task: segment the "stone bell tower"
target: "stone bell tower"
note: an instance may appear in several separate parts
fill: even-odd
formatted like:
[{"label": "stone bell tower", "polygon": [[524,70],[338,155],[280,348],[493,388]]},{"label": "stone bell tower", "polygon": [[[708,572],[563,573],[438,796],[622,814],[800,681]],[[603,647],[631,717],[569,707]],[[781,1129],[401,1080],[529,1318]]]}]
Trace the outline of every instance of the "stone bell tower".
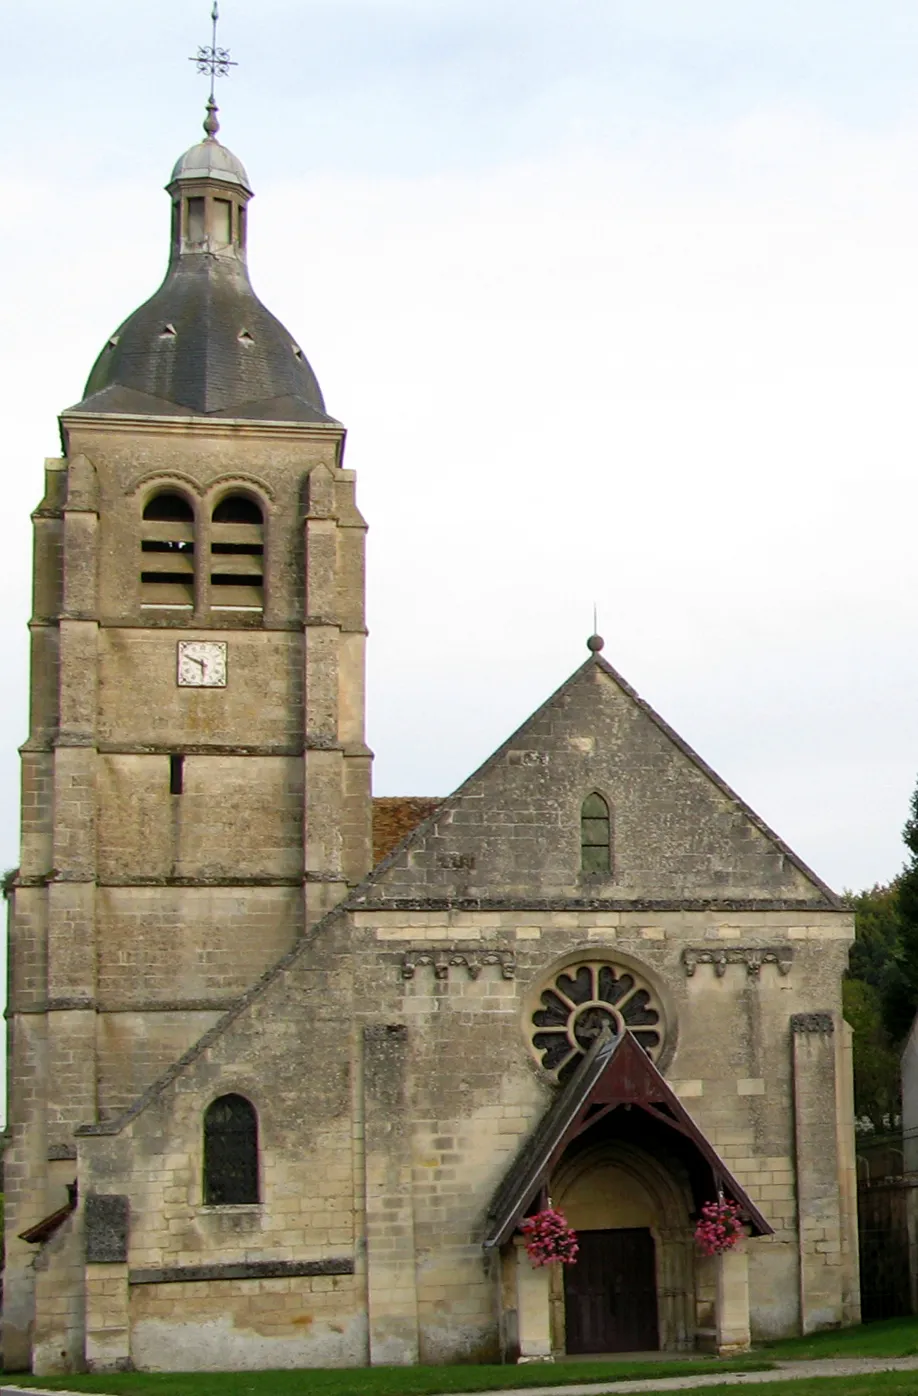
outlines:
[{"label": "stone bell tower", "polygon": [[170,258],[162,287],[111,335],[90,374],[84,399],[60,417],[64,458],[47,461],[45,495],[35,513],[30,732],[22,749],[22,861],[12,901],[9,985],[9,1144],[6,1154],[7,1256],[4,1347],[8,1367],[26,1359],[33,1313],[33,1246],[20,1238],[66,1204],[75,1173],[74,1127],[121,1113],[368,870],[370,863],[370,753],[364,742],[364,522],[355,503],[354,474],[342,467],[345,429],[326,413],[317,380],[297,342],[254,295],[245,265],[250,181],[240,161],[217,140],[216,106],[210,101],[204,139],[179,159],[168,185],[172,209]]}]

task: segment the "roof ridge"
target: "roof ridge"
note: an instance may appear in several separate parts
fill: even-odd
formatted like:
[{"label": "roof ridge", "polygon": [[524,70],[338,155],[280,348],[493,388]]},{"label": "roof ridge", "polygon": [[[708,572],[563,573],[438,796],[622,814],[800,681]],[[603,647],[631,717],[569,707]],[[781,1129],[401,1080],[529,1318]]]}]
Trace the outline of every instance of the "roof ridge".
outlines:
[{"label": "roof ridge", "polygon": [[746,816],[760,832],[822,895],[832,908],[843,908],[844,900],[830,888],[681,736],[666,721],[600,653],[592,653],[585,661],[517,726],[515,730],[434,810],[411,831],[370,873],[349,897],[348,902],[363,888],[373,886],[391,866],[399,855],[428,832],[434,821],[454,809],[468,786],[498,763],[526,727],[592,668],[597,668],[604,672],[702,774]]},{"label": "roof ridge", "polygon": [[108,1121],[80,1125],[74,1131],[74,1135],[80,1137],[115,1135],[142,1113],[147,1106],[215,1042],[232,1023],[253,1002],[307,950],[311,948],[320,933],[347,911],[346,899],[327,912],[310,928],[245,991],[224,1012],[218,1020],[193,1043],[121,1114]]},{"label": "roof ridge", "polygon": [[[595,662],[596,656],[592,655],[559,685],[546,700],[533,710],[517,727],[474,771],[423,820],[379,863],[371,871],[348,898],[349,903],[362,888],[375,884],[381,875],[392,865],[395,858],[417,838],[427,831],[435,819],[453,809],[467,787],[494,766],[509,749],[514,740],[536,716],[570,686]],[[361,904],[357,900],[354,905]]]},{"label": "roof ridge", "polygon": [[827,885],[809,866],[771,827],[698,753],[628,682],[609,662],[597,654],[594,658],[596,663],[654,723],[673,744],[729,799],[747,816],[754,825],[803,876],[819,889],[830,904],[838,909],[844,907],[844,900]]}]

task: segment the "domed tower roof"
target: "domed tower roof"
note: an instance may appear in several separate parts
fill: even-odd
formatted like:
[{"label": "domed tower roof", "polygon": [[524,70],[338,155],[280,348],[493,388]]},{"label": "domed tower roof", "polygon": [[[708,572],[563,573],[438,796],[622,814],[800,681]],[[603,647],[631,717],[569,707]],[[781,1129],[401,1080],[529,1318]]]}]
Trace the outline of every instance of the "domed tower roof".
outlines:
[{"label": "domed tower roof", "polygon": [[192,147],[179,158],[173,169],[170,184],[183,179],[216,179],[226,183],[234,183],[251,195],[252,191],[246,171],[240,160],[213,137],[208,138]]},{"label": "domed tower roof", "polygon": [[254,294],[246,266],[247,205],[252,193],[247,174],[239,158],[217,141],[216,104],[210,99],[204,139],[178,159],[167,187],[173,202],[172,239],[168,270],[160,289],[113,333],[96,361],[77,410],[106,414],[191,415],[256,420],[330,422],[316,377],[295,339]]}]

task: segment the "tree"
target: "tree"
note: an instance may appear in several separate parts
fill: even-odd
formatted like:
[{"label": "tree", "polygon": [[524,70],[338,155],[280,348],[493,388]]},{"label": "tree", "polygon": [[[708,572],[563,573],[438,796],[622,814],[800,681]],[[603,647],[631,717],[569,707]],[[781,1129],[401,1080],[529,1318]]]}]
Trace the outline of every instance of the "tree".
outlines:
[{"label": "tree", "polygon": [[852,1028],[855,1090],[855,1112],[858,1120],[870,1122],[876,1132],[883,1133],[894,1127],[900,1112],[900,1075],[898,1053],[887,1020],[887,1002],[899,980],[900,924],[898,905],[899,878],[886,885],[876,885],[859,893],[846,892],[846,899],[855,914],[855,941],[850,950],[848,971],[843,986],[843,1009],[845,1018]]},{"label": "tree", "polygon": [[864,980],[849,977],[843,984],[843,1009],[845,1018],[853,1030],[855,1117],[860,1121],[869,1120],[877,1134],[893,1129],[900,1112],[900,1078],[898,1053],[892,1047],[883,1021],[882,998],[878,989]]},{"label": "tree", "polygon": [[896,912],[899,925],[899,933],[895,959],[886,984],[881,986],[884,1000],[884,1016],[888,1032],[895,1042],[901,1043],[908,1034],[918,1006],[918,787],[911,797],[910,815],[903,830],[903,837],[909,856],[902,872],[896,880]]},{"label": "tree", "polygon": [[855,913],[856,938],[849,955],[849,978],[862,980],[884,995],[895,977],[900,937],[900,926],[898,906],[899,878],[886,885],[876,884],[871,888],[858,893],[845,892],[846,900]]},{"label": "tree", "polygon": [[843,991],[845,1017],[853,1028],[856,1112],[860,1119],[869,1119],[877,1130],[889,1129],[899,1111],[899,1053],[918,1011],[918,787],[913,794],[903,836],[908,855],[903,871],[887,886],[877,885],[858,894],[847,894],[848,903],[855,912],[856,932]]}]

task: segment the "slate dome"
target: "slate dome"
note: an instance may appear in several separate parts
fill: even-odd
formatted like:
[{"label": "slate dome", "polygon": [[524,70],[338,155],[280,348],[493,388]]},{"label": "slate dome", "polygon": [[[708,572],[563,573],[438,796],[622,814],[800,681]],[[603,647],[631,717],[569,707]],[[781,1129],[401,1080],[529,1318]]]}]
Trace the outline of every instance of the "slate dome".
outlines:
[{"label": "slate dome", "polygon": [[293,336],[254,294],[246,265],[247,203],[253,193],[243,163],[215,138],[215,109],[209,111],[208,138],[187,150],[176,163],[168,187],[173,203],[173,233],[168,269],[161,287],[111,335],[90,373],[79,409],[93,413],[209,416],[257,420],[330,422],[316,376]]}]

